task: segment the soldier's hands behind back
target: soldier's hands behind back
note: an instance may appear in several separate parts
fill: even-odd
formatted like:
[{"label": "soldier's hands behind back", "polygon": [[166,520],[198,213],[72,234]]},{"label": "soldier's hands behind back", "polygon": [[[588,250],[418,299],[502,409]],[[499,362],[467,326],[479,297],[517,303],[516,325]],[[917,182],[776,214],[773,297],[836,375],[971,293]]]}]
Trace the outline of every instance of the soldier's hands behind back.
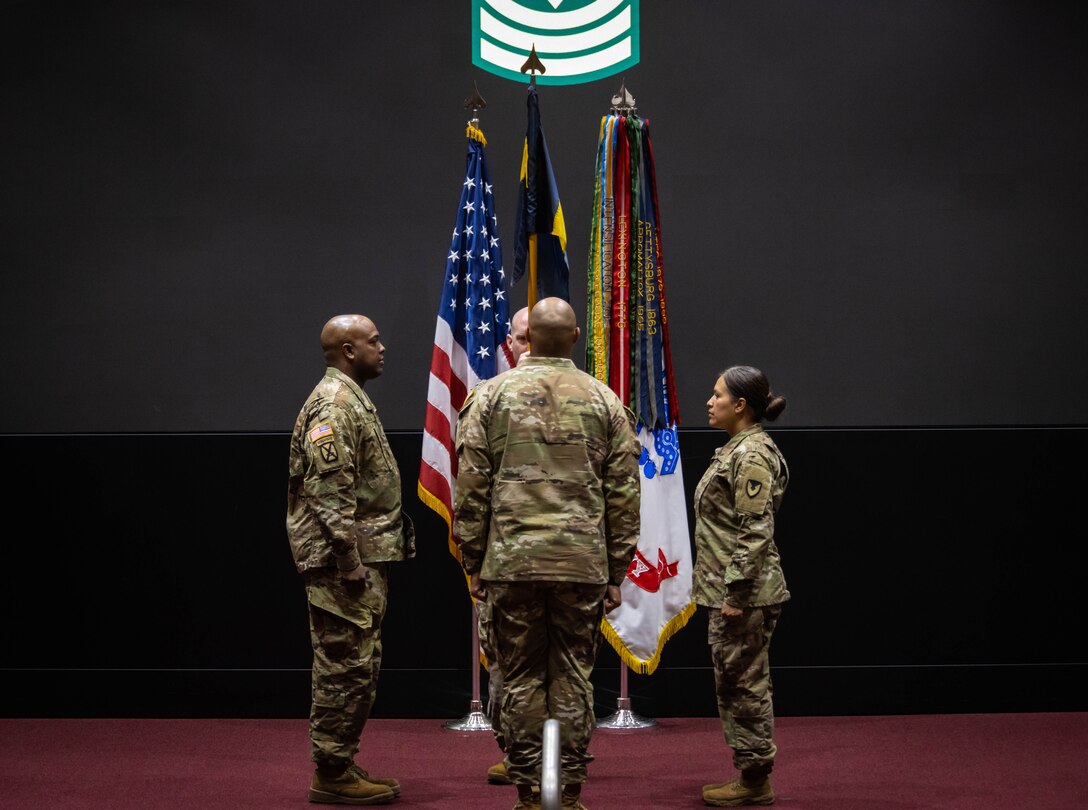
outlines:
[{"label": "soldier's hands behind back", "polygon": [[478,600],[484,601],[487,597],[487,592],[486,587],[482,584],[479,573],[475,573],[470,575],[469,587],[471,595]]},{"label": "soldier's hands behind back", "polygon": [[604,610],[606,614],[611,612],[622,603],[622,597],[620,587],[612,585],[607,585],[604,600]]},{"label": "soldier's hands behind back", "polygon": [[344,582],[360,583],[365,582],[366,576],[364,567],[360,564],[354,569],[350,571],[341,571],[341,580]]},{"label": "soldier's hands behind back", "polygon": [[744,616],[744,610],[741,608],[733,607],[727,603],[723,603],[720,611],[723,618],[727,620],[734,620]]}]

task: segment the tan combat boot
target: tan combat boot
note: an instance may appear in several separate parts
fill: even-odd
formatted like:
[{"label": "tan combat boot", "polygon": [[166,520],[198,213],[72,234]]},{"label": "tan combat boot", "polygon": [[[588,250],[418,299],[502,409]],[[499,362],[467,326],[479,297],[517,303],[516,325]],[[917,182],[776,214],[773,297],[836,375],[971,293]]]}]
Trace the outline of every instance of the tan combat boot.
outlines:
[{"label": "tan combat boot", "polygon": [[513,810],[542,810],[541,806],[539,793],[535,792],[532,786],[518,784],[516,786],[518,794],[518,801],[514,806]]},{"label": "tan combat boot", "polygon": [[362,778],[356,769],[349,767],[336,776],[318,769],[314,772],[309,791],[309,801],[315,803],[353,805],[372,805],[385,804],[394,800],[395,795],[390,787],[370,782]]},{"label": "tan combat boot", "polygon": [[503,785],[509,785],[513,784],[507,773],[505,759],[489,767],[487,771],[487,780],[490,784]]},{"label": "tan combat boot", "polygon": [[704,804],[721,807],[764,806],[774,804],[775,798],[768,776],[768,771],[761,770],[743,771],[737,778],[725,783],[704,786],[702,793]]},{"label": "tan combat boot", "polygon": [[589,810],[580,800],[581,784],[572,784],[564,786],[562,793],[562,807],[566,810]]},{"label": "tan combat boot", "polygon": [[354,764],[349,766],[349,770],[354,770],[362,779],[371,783],[385,786],[391,789],[395,796],[399,796],[401,792],[401,786],[397,779],[389,777],[382,778],[371,776],[368,771]]}]

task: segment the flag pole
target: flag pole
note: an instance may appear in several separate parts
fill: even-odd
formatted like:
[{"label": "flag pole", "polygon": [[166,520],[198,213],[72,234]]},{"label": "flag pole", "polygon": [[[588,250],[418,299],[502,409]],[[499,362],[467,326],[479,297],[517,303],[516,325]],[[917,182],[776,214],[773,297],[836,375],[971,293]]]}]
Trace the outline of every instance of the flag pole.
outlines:
[{"label": "flag pole", "polygon": [[627,730],[647,728],[657,726],[657,721],[651,718],[644,718],[631,710],[631,703],[628,691],[628,668],[625,662],[620,660],[620,694],[617,700],[617,709],[615,713],[604,719],[597,722],[596,727],[602,729]]},{"label": "flag pole", "polygon": [[[484,714],[480,693],[480,646],[477,608],[474,600],[470,598],[471,636],[472,634],[471,649],[472,655],[470,669],[472,674],[471,683],[471,694],[468,714],[460,719],[447,721],[441,725],[444,729],[459,731],[493,731],[489,718]],[[467,124],[469,129],[479,129],[478,111],[487,106],[474,81],[474,89],[471,95],[465,100],[464,107],[471,110],[471,117]]]},{"label": "flag pole", "polygon": [[536,233],[529,234],[528,253],[528,274],[529,278],[527,296],[527,307],[531,312],[535,305],[537,298],[537,287],[538,237]]},{"label": "flag pole", "polygon": [[[535,231],[535,223],[532,223],[533,229],[528,238],[528,276],[527,307],[531,312],[537,300],[538,237]],[[534,43],[531,48],[530,54],[526,61],[520,68],[520,72],[524,73],[528,72],[530,76],[530,87],[536,87],[535,77],[537,73],[545,74],[546,69],[536,53]]]},{"label": "flag pole", "polygon": [[476,606],[474,600],[471,605],[472,643],[472,657],[471,661],[472,685],[469,713],[464,717],[458,720],[451,720],[443,723],[443,728],[458,731],[492,731],[492,725],[483,711],[482,702],[480,698],[480,649],[478,623]]},{"label": "flag pole", "polygon": [[[620,662],[620,689],[615,713],[597,722],[596,727],[601,729],[626,730],[649,728],[657,725],[657,721],[651,718],[644,718],[631,710],[631,702],[628,689],[628,666],[621,657]],[[637,108],[635,99],[626,86],[624,77],[616,94],[612,97],[611,114],[624,116],[637,115]]]}]

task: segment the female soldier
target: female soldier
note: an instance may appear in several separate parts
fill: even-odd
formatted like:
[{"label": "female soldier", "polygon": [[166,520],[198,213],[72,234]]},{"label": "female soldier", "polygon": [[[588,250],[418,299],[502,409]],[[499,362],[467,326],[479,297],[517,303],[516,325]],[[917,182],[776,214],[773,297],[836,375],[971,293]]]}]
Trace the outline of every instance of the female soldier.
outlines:
[{"label": "female soldier", "polygon": [[774,519],[788,482],[788,468],[780,451],[762,427],[761,420],[775,420],[785,407],[785,398],[771,394],[766,375],[749,365],[727,368],[717,380],[707,406],[710,426],[726,431],[731,439],[721,447],[698,485],[694,497],[696,562],[693,577],[693,601],[709,609],[709,641],[715,676],[717,699],[725,740],[733,751],[733,762],[740,775],[728,782],[703,786],[704,803],[715,806],[771,805],[775,798],[769,779],[776,751],[773,736],[772,686],[769,671],[769,644],[783,604],[789,598],[774,537]]}]

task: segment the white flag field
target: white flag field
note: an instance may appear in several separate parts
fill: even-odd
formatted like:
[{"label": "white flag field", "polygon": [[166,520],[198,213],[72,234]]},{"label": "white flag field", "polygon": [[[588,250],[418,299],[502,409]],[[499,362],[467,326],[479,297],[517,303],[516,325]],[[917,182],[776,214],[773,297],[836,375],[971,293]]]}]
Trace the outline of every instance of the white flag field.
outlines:
[{"label": "white flag field", "polygon": [[692,560],[688,529],[686,502],[675,429],[659,429],[655,434],[642,427],[639,437],[643,450],[641,464],[641,532],[636,556],[621,587],[622,604],[606,617],[602,627],[605,637],[631,670],[640,674],[651,674],[657,667],[666,641],[689,620],[696,606],[691,602]]},{"label": "white flag field", "polygon": [[636,553],[621,587],[622,604],[602,620],[602,632],[626,665],[638,674],[650,674],[657,668],[665,642],[688,622],[695,608],[691,601],[692,557],[678,439],[679,410],[672,370],[665,279],[653,155],[648,123],[634,113],[606,115],[600,125],[588,264],[586,371],[609,386],[636,416],[641,446],[641,532]]}]

